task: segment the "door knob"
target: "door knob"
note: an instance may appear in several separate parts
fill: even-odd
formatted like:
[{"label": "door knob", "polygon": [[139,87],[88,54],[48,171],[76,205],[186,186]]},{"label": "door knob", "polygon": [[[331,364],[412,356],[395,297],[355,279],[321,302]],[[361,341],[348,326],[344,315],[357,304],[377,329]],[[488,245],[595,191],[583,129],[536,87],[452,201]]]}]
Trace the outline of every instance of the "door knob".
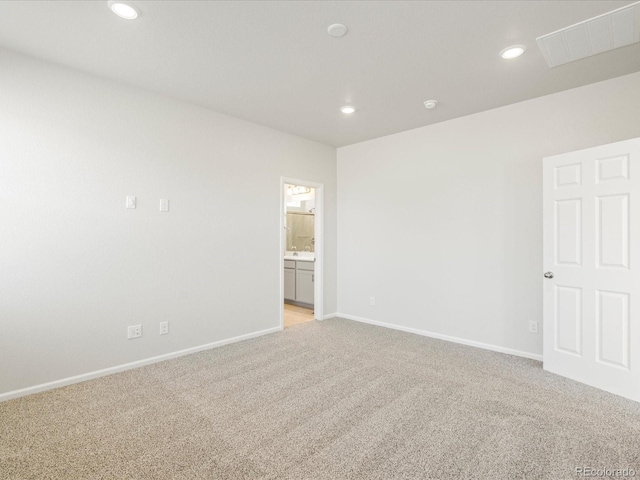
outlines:
[{"label": "door knob", "polygon": [[544,272],[544,277],[548,279],[550,279],[554,278],[554,276],[553,272],[546,272],[545,274]]}]

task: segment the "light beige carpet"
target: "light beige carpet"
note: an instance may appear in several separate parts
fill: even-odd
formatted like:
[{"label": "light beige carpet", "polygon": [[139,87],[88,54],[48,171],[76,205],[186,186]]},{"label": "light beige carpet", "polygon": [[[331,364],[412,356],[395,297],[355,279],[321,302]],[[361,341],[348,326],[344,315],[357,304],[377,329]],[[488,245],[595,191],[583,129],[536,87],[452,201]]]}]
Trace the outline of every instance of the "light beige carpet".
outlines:
[{"label": "light beige carpet", "polygon": [[339,319],[298,325],[283,332],[0,404],[0,478],[5,479],[386,479],[564,479],[575,478],[575,467],[606,468],[635,468],[640,477],[640,405],[544,372],[537,362],[358,323]]}]

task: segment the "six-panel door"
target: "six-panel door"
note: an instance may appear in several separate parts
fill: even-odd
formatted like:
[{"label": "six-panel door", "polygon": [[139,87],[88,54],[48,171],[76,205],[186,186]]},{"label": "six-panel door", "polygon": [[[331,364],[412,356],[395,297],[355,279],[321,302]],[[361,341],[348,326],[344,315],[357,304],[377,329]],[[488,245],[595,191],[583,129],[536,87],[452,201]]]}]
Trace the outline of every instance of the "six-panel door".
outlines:
[{"label": "six-panel door", "polygon": [[553,278],[543,278],[544,287],[544,369],[623,396],[640,401],[640,323],[635,303],[640,299],[640,174],[640,138],[551,157],[544,159],[543,176],[544,272],[553,272]]}]

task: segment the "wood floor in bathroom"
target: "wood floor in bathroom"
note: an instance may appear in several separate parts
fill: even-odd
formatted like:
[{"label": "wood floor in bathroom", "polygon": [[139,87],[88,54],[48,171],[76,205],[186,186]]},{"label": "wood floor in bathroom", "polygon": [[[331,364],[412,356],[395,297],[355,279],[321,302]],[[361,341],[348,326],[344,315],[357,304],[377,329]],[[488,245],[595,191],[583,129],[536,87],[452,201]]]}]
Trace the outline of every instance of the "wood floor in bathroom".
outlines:
[{"label": "wood floor in bathroom", "polygon": [[288,304],[284,303],[284,326],[285,328],[314,320],[313,310],[308,308]]}]

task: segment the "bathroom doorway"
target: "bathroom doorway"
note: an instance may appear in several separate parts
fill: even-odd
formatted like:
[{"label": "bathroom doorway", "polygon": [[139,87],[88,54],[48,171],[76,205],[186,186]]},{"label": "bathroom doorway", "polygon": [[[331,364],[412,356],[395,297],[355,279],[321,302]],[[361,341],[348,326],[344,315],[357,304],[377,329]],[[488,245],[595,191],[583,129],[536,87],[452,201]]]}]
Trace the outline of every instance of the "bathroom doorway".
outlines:
[{"label": "bathroom doorway", "polygon": [[280,251],[281,265],[281,293],[280,300],[282,308],[281,327],[286,328],[322,318],[321,306],[322,288],[322,185],[306,181],[281,178],[281,247]]}]

